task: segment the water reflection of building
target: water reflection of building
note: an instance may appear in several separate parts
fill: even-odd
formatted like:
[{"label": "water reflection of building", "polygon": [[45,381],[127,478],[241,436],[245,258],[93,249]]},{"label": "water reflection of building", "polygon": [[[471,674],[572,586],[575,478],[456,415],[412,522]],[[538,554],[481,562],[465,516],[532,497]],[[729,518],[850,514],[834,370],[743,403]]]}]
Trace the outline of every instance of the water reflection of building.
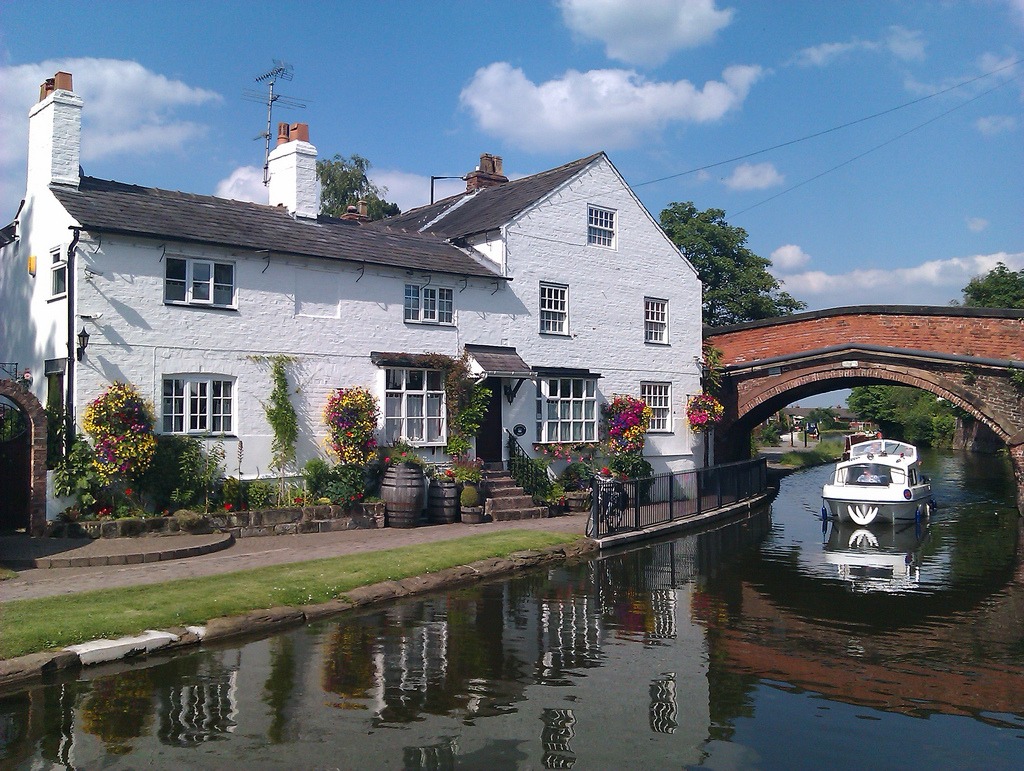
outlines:
[{"label": "water reflection of building", "polygon": [[234,731],[238,714],[237,691],[237,670],[202,673],[158,690],[160,720],[157,735],[161,743],[180,746],[193,746],[221,737]]}]

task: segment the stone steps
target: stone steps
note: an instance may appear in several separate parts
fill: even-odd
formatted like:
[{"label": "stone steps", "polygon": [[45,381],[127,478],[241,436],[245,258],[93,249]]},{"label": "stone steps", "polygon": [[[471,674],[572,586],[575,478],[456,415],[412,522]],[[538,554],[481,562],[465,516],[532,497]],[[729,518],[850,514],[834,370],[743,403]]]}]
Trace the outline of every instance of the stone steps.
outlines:
[{"label": "stone steps", "polygon": [[532,497],[519,487],[506,470],[484,470],[483,487],[488,497],[485,502],[485,513],[495,521],[508,521],[525,519],[546,518],[550,515],[546,506],[536,506]]}]

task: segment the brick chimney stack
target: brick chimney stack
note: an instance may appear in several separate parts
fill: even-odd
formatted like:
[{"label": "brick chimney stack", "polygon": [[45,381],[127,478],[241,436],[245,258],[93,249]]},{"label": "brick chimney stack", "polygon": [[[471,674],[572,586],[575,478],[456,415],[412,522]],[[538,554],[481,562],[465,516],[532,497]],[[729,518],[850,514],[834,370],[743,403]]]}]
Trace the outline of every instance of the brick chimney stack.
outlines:
[{"label": "brick chimney stack", "polygon": [[72,74],[58,71],[53,78],[49,78],[41,84],[39,101],[29,111],[29,140],[27,186],[28,191],[43,189],[52,183],[78,186],[80,177],[81,119],[83,100],[72,91]]},{"label": "brick chimney stack", "polygon": [[273,206],[284,205],[294,217],[314,219],[318,216],[320,207],[320,185],[316,172],[317,150],[309,141],[309,124],[299,123],[291,124],[279,123],[277,145],[268,158],[269,182],[269,203]]},{"label": "brick chimney stack", "polygon": [[499,156],[485,153],[480,156],[480,163],[477,169],[466,175],[467,192],[471,192],[488,187],[496,186],[509,181],[503,173],[503,159]]}]

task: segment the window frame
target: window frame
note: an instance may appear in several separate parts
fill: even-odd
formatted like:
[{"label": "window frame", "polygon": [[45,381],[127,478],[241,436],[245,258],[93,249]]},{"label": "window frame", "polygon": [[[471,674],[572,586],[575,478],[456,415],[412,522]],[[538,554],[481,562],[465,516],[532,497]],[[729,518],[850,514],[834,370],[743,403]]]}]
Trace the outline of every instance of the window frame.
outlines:
[{"label": "window frame", "polygon": [[[569,336],[569,285],[552,282],[540,281],[539,286],[538,304],[539,320],[539,332],[544,335]],[[559,319],[560,318],[560,329],[544,328]],[[552,300],[560,304],[561,308],[550,305]],[[551,294],[553,292],[560,293],[560,299]]]},{"label": "window frame", "polygon": [[[237,277],[236,262],[178,255],[166,255],[163,285],[163,302],[168,305],[206,307],[230,309],[237,309]],[[169,276],[172,263],[184,263],[185,269],[183,278]],[[218,293],[226,287],[230,293],[230,300],[226,302],[217,302]],[[176,286],[180,285],[182,298],[170,297],[169,289],[172,283]],[[218,274],[224,269],[230,269],[230,283],[218,278]],[[197,295],[196,288],[204,285],[207,290],[205,299]],[[209,269],[205,278],[197,278],[197,268]]]},{"label": "window frame", "polygon": [[[640,397],[651,409],[652,413],[651,422],[647,433],[663,433],[668,434],[673,433],[672,388],[672,383],[668,381],[642,381],[640,385]],[[664,421],[663,427],[655,427],[660,415],[664,415],[660,419]],[[655,396],[658,396],[659,400],[663,399],[663,403],[657,404],[651,404]],[[653,389],[663,389],[664,395],[657,395],[653,393]]]},{"label": "window frame", "polygon": [[[63,247],[56,247],[50,250],[51,259],[50,272],[51,281],[50,286],[49,299],[59,299],[67,297],[68,281],[68,264]],[[59,275],[61,279],[62,288],[58,291],[55,286]]]},{"label": "window frame", "polygon": [[[237,379],[229,376],[214,374],[174,374],[161,376],[161,434],[237,436],[237,424],[236,409],[238,403],[236,385]],[[168,394],[168,385],[172,388]]]},{"label": "window frame", "polygon": [[[644,297],[644,343],[651,345],[670,345],[669,333],[670,329],[669,324],[669,301],[665,299],[652,297]],[[662,339],[657,339],[655,334],[660,329]],[[651,306],[660,306],[660,310],[656,307]],[[662,318],[658,318],[659,314]]]},{"label": "window frame", "polygon": [[[384,367],[384,434],[387,441],[392,444],[400,439],[415,447],[443,447],[447,445],[447,408],[444,373],[440,370],[418,367]],[[422,388],[409,388],[413,376],[409,373],[422,373]],[[416,403],[415,397],[420,397],[421,408],[418,414],[410,406]],[[419,432],[412,432],[409,426],[417,421],[422,424]],[[399,387],[394,387],[396,373],[401,373]],[[393,411],[394,401],[397,396],[399,408],[396,415]],[[435,426],[436,438],[430,440],[432,422]],[[431,412],[432,398],[437,406],[436,413]],[[393,428],[397,422],[397,433]],[[419,433],[415,438],[412,433]]]},{"label": "window frame", "polygon": [[415,323],[445,326],[454,326],[456,322],[454,303],[454,288],[445,286],[435,286],[412,283],[405,283],[404,288],[403,311],[403,321],[407,323]]},{"label": "window frame", "polygon": [[587,245],[614,250],[617,249],[617,210],[599,206],[588,204],[587,213]]},{"label": "window frame", "polygon": [[[536,441],[541,444],[572,442],[597,442],[599,438],[599,421],[597,377],[569,377],[543,376],[537,380],[536,401]],[[580,404],[578,415],[574,413],[574,404]],[[581,430],[575,435],[573,430],[577,424]],[[569,394],[564,396],[567,383]],[[578,389],[573,383],[581,384]]]}]

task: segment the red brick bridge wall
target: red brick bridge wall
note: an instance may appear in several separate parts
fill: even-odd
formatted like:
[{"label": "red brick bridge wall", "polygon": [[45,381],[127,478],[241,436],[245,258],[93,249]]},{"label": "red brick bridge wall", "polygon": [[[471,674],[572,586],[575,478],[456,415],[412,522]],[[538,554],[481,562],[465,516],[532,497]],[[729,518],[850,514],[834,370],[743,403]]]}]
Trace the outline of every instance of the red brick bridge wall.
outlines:
[{"label": "red brick bridge wall", "polygon": [[1024,390],[1012,380],[1014,371],[1024,372],[1024,310],[913,306],[857,306],[804,313],[786,317],[705,330],[705,341],[722,351],[725,376],[722,394],[727,416],[716,433],[716,459],[725,460],[743,456],[750,430],[786,404],[812,395],[860,385],[890,383],[921,387],[951,401],[990,427],[1009,446],[1018,478],[1020,501],[1024,503]]}]

